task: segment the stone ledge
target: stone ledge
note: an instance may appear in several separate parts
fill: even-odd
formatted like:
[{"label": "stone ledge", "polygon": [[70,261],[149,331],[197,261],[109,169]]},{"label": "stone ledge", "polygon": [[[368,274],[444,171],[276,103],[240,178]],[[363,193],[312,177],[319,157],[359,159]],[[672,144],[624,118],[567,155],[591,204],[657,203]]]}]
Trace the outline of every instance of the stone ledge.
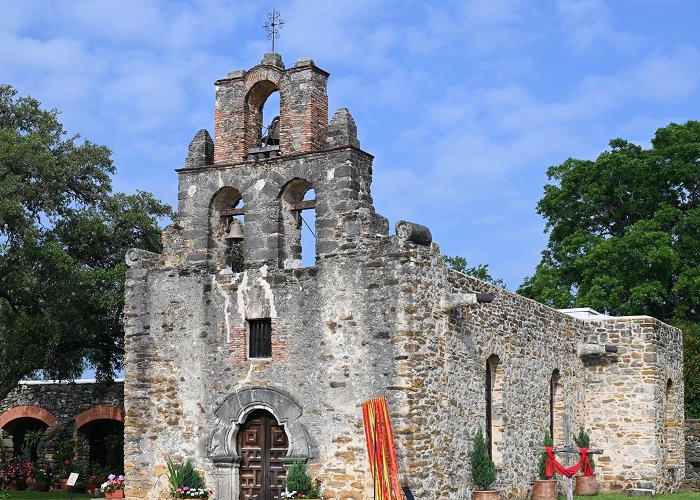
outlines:
[{"label": "stone ledge", "polygon": [[635,488],[631,488],[626,490],[626,496],[631,497],[655,497],[656,493],[654,489]]}]

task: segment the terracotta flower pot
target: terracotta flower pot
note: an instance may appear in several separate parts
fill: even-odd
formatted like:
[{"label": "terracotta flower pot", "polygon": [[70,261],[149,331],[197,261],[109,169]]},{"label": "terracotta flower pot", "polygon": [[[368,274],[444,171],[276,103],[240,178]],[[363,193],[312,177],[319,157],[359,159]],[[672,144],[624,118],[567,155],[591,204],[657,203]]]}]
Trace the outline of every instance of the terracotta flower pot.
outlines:
[{"label": "terracotta flower pot", "polygon": [[117,490],[113,492],[105,492],[104,494],[106,499],[121,499],[125,498],[124,494],[124,490]]},{"label": "terracotta flower pot", "polygon": [[598,494],[599,489],[595,474],[594,476],[575,476],[575,490],[577,495],[584,496],[593,496]]},{"label": "terracotta flower pot", "polygon": [[71,491],[71,487],[67,485],[68,478],[64,479],[59,479],[59,482],[61,491],[67,493]]},{"label": "terracotta flower pot", "polygon": [[533,500],[557,500],[557,480],[535,480],[533,488]]},{"label": "terracotta flower pot", "polygon": [[473,500],[500,500],[500,490],[482,490],[480,491],[473,491]]},{"label": "terracotta flower pot", "polygon": [[47,479],[37,479],[35,483],[35,491],[44,492],[50,491],[49,490],[49,485],[50,487],[49,480]]},{"label": "terracotta flower pot", "polygon": [[22,489],[23,489],[23,484],[19,481],[13,480],[8,483],[8,487],[9,491],[18,491]]}]

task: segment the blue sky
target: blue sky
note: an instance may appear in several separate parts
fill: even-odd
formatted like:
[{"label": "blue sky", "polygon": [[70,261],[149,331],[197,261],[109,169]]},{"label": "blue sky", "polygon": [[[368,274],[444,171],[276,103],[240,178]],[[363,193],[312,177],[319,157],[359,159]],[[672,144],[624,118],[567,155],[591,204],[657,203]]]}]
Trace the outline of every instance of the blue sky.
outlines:
[{"label": "blue sky", "polygon": [[578,0],[344,1],[280,0],[275,3],[232,0],[33,1],[0,0],[0,80],[60,111],[66,130],[112,148],[118,172],[114,179],[115,191],[147,190],[175,206],[178,182],[174,169],[183,166],[189,142],[200,127],[213,132],[214,81],[231,71],[256,66],[270,47],[262,26],[272,6],[281,11],[285,25],[275,46],[288,67],[306,55],[331,74],[328,86],[331,115],[338,107],[348,107],[356,120],[362,148],[375,156],[373,192],[376,208],[393,223],[404,219],[428,225],[444,254],[465,256],[471,264],[485,263],[514,290],[533,270],[546,243],[544,222],[535,210],[546,180],[545,169],[570,157],[595,158],[613,137],[622,137],[646,146],[657,127],[699,118],[700,100],[700,4],[695,0]]}]

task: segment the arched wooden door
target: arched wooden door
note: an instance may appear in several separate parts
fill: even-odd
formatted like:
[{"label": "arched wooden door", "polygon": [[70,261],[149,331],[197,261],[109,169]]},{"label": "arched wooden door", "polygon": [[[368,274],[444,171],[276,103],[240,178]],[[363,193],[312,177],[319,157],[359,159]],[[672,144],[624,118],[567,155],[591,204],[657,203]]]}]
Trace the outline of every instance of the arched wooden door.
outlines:
[{"label": "arched wooden door", "polygon": [[284,485],[286,473],[282,460],[287,454],[288,446],[288,439],[283,427],[277,421],[272,414],[264,410],[255,410],[248,417],[244,424],[240,427],[237,438],[237,448],[238,454],[241,458],[240,475],[240,500],[268,500],[279,499],[284,491]]}]

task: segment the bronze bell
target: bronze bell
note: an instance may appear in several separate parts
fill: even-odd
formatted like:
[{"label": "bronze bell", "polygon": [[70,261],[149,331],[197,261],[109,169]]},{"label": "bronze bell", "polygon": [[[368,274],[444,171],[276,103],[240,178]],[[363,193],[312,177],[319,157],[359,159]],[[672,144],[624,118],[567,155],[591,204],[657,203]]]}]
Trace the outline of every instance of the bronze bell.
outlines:
[{"label": "bronze bell", "polygon": [[229,231],[224,240],[231,241],[240,241],[244,239],[243,223],[237,219],[233,219],[229,227]]}]

